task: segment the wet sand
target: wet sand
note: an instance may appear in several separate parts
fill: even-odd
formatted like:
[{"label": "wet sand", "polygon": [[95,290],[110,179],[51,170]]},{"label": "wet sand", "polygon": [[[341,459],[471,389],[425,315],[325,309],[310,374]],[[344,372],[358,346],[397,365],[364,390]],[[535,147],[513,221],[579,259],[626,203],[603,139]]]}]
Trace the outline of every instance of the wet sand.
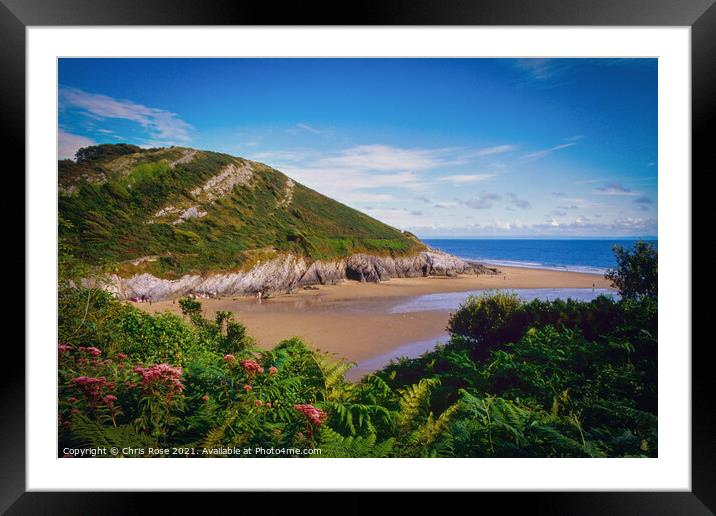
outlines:
[{"label": "wet sand", "polygon": [[[219,309],[235,312],[235,317],[245,325],[260,347],[269,348],[285,338],[300,336],[315,348],[332,353],[349,361],[360,362],[389,354],[392,350],[417,342],[435,342],[445,335],[450,310],[434,310],[405,313],[391,313],[391,308],[411,298],[429,294],[470,291],[480,289],[591,288],[610,288],[610,282],[599,275],[592,274],[499,266],[501,274],[493,276],[481,275],[477,276],[467,275],[450,278],[442,277],[399,278],[378,284],[347,281],[337,285],[322,285],[310,290],[301,289],[291,294],[280,295],[258,302],[254,298],[230,297],[202,300],[205,316],[212,317]],[[170,301],[134,304],[150,312],[172,311],[180,314],[179,303]]]}]

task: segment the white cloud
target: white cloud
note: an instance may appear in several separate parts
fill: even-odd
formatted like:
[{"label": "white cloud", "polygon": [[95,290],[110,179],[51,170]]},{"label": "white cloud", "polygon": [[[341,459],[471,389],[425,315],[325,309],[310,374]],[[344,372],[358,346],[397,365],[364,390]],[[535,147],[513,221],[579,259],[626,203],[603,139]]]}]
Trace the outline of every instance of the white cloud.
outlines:
[{"label": "white cloud", "polygon": [[319,130],[307,124],[303,123],[299,123],[295,125],[297,128],[310,132],[314,134],[321,134],[322,131]]},{"label": "white cloud", "polygon": [[181,119],[177,114],[161,109],[148,107],[128,100],[120,100],[106,95],[91,93],[75,88],[60,86],[59,93],[59,106],[61,110],[70,109],[77,110],[92,118],[99,120],[108,119],[119,119],[128,120],[138,124],[148,132],[151,140],[165,145],[190,141],[193,127]]},{"label": "white cloud", "polygon": [[329,167],[359,169],[369,171],[384,171],[389,170],[412,171],[428,170],[445,164],[445,159],[440,157],[445,155],[445,149],[398,148],[386,145],[375,144],[355,146],[340,152],[334,156],[328,156],[319,160],[317,165],[323,167]]},{"label": "white cloud", "polygon": [[620,196],[640,196],[642,192],[634,191],[625,187],[621,183],[613,182],[595,190],[594,193],[603,195]]},{"label": "white cloud", "polygon": [[556,151],[571,147],[578,144],[575,142],[566,143],[558,145],[545,149],[537,151],[525,155],[521,158],[526,161],[531,161],[542,158]]},{"label": "white cloud", "polygon": [[462,226],[439,224],[409,226],[405,228],[421,237],[454,235],[459,236],[487,236],[491,235],[514,236],[613,236],[657,236],[657,219],[649,219],[625,217],[616,219],[610,222],[591,222],[588,217],[581,216],[569,221],[559,221],[555,218],[551,218],[543,223],[525,223],[518,219],[512,220],[491,219],[481,223]]},{"label": "white cloud", "polygon": [[375,189],[399,189],[415,192],[424,191],[432,182],[423,173],[432,169],[446,166],[454,156],[445,149],[402,148],[378,144],[356,146],[328,153],[320,153],[309,150],[286,151],[273,153],[262,153],[254,155],[253,159],[266,160],[294,179],[341,202],[349,203],[363,201],[377,202],[388,199],[383,192],[377,193]]},{"label": "white cloud", "polygon": [[70,133],[60,129],[58,132],[58,159],[73,159],[78,149],[96,144],[96,142],[89,138],[82,136]]},{"label": "white cloud", "polygon": [[525,59],[518,59],[515,63],[517,68],[527,73],[533,79],[540,81],[544,81],[555,77],[561,75],[567,66],[564,60],[544,58],[527,58]]},{"label": "white cloud", "polygon": [[364,211],[369,215],[389,225],[403,229],[423,223],[422,212],[420,211],[413,211],[405,209],[383,208],[366,208]]},{"label": "white cloud", "polygon": [[490,147],[485,148],[475,151],[474,156],[486,156],[491,155],[498,154],[511,151],[517,148],[515,145],[508,145],[504,144],[506,145],[501,145]]},{"label": "white cloud", "polygon": [[463,174],[459,175],[453,175],[441,177],[440,180],[459,184],[465,183],[469,183],[483,181],[495,177],[496,174]]}]

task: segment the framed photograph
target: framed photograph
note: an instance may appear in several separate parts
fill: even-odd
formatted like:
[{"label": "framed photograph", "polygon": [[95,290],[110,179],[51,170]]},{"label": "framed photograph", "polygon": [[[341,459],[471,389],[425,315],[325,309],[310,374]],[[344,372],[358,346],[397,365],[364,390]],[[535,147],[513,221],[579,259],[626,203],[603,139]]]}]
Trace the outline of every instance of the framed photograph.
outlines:
[{"label": "framed photograph", "polygon": [[716,508],[711,389],[704,350],[691,342],[691,169],[705,158],[706,132],[713,115],[715,9],[710,1],[597,3],[560,1],[461,3],[384,3],[359,11],[353,20],[332,18],[315,7],[272,13],[221,2],[212,5],[156,1],[136,6],[65,0],[51,3],[2,1],[3,109],[9,155],[24,155],[26,206],[26,347],[3,380],[3,486],[0,506],[10,514],[33,513],[52,504],[58,512],[125,512],[137,491],[353,491],[531,492],[520,500],[550,512],[710,514]]}]

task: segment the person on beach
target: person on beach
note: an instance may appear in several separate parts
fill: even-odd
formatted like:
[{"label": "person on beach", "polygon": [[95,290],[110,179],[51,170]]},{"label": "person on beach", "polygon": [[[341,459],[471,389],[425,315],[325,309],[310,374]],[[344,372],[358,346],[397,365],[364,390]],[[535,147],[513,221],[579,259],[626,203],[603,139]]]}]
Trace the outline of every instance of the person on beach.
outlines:
[{"label": "person on beach", "polygon": [[260,305],[261,302],[263,293],[260,289],[257,293],[257,300]]}]

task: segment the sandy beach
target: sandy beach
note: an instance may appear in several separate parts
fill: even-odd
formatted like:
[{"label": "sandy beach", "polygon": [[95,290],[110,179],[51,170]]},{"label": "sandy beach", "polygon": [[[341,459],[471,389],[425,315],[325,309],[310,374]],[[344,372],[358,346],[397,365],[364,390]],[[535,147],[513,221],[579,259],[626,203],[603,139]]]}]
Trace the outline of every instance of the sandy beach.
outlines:
[{"label": "sandy beach", "polygon": [[[356,362],[387,354],[392,350],[413,342],[430,342],[444,336],[450,310],[426,310],[404,313],[392,313],[393,307],[406,300],[430,294],[471,291],[481,289],[595,288],[610,288],[610,282],[600,275],[581,273],[510,267],[499,267],[501,274],[492,276],[484,275],[477,276],[400,278],[377,284],[345,281],[337,285],[323,285],[265,299],[259,304],[255,299],[242,297],[210,299],[202,300],[205,316],[212,317],[219,309],[236,312],[236,318],[245,325],[260,347],[270,348],[283,339],[298,335],[316,348]],[[176,300],[151,303],[136,303],[136,306],[151,312],[169,311],[181,313]]]}]

